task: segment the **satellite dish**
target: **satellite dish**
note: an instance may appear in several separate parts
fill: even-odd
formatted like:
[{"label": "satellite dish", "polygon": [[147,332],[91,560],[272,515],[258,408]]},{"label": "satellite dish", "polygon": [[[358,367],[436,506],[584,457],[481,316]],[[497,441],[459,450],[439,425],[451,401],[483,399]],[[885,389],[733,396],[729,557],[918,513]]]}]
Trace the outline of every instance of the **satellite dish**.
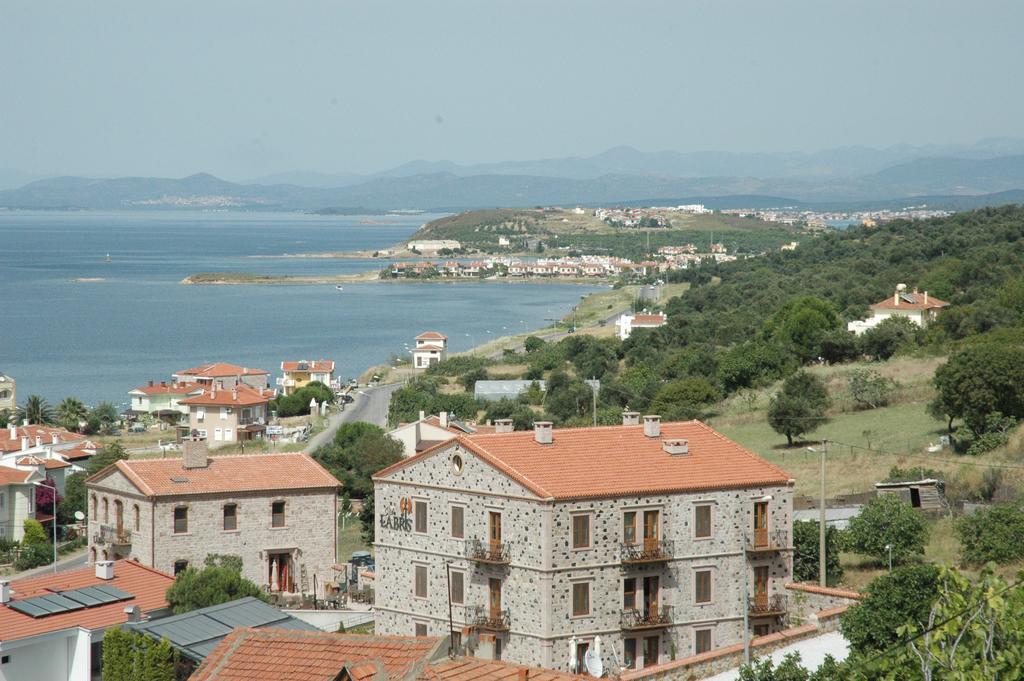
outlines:
[{"label": "satellite dish", "polygon": [[591,676],[597,677],[601,677],[604,671],[602,661],[599,653],[595,646],[588,649],[585,655],[584,661],[588,672]]},{"label": "satellite dish", "polygon": [[76,511],[74,514],[75,519],[79,521],[83,521],[85,518],[85,514],[81,511]]}]

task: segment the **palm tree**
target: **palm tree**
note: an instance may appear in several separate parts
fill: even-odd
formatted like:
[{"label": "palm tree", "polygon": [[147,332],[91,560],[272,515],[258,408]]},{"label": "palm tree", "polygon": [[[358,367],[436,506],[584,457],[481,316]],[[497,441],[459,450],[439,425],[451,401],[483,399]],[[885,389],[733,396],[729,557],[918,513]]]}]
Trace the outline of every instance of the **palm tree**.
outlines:
[{"label": "palm tree", "polygon": [[56,410],[56,414],[62,425],[70,430],[77,430],[79,422],[86,418],[88,411],[86,407],[81,401],[74,397],[67,397],[59,403]]},{"label": "palm tree", "polygon": [[52,408],[46,400],[37,395],[30,395],[23,404],[16,410],[16,421],[23,424],[26,420],[32,424],[54,424],[54,413]]}]

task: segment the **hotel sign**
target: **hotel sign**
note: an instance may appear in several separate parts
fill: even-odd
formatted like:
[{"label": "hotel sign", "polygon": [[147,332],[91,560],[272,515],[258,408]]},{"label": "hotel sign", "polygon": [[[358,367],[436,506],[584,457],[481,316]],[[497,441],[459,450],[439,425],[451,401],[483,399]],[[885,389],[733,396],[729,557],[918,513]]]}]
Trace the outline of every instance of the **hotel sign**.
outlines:
[{"label": "hotel sign", "polygon": [[412,501],[406,497],[402,497],[399,501],[399,512],[391,511],[381,514],[380,521],[381,528],[407,532],[411,532],[413,525],[411,516],[412,506]]}]

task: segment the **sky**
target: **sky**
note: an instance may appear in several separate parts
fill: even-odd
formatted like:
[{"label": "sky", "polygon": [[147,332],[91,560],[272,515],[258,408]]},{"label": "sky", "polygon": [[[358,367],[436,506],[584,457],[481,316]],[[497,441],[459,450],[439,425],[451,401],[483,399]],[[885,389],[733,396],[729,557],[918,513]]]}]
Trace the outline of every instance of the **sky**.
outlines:
[{"label": "sky", "polygon": [[987,137],[1024,137],[1024,90],[1022,86],[1024,3],[980,0],[739,1],[505,0],[158,1],[146,2],[0,0],[0,167],[36,174],[182,176],[201,171],[236,180],[291,170],[372,173],[418,158],[466,163],[592,155],[619,144],[650,151],[810,151],[851,145],[968,144]]}]

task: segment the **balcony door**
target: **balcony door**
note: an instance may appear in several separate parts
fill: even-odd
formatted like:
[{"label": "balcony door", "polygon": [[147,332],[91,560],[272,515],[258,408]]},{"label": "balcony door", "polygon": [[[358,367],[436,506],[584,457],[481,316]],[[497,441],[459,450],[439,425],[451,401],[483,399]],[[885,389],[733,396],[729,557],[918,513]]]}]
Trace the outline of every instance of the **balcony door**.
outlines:
[{"label": "balcony door", "polygon": [[756,566],[754,569],[754,602],[758,610],[767,610],[768,606],[768,590],[769,570],[768,566]]},{"label": "balcony door", "polygon": [[124,523],[123,512],[123,503],[119,500],[115,500],[114,504],[115,508],[115,515],[116,531],[119,536],[123,534],[124,528],[123,521]]},{"label": "balcony door", "polygon": [[500,620],[501,616],[501,580],[497,578],[489,578],[489,606],[490,618],[495,621]]},{"label": "balcony door", "polygon": [[488,515],[489,543],[491,552],[495,553],[499,551],[502,537],[502,521],[500,512],[490,511]]},{"label": "balcony door", "polygon": [[644,512],[644,525],[643,529],[644,535],[644,548],[646,552],[656,551],[658,547],[660,535],[660,513],[656,510]]},{"label": "balcony door", "polygon": [[768,502],[756,502],[754,506],[754,546],[760,548],[768,546]]},{"label": "balcony door", "polygon": [[659,593],[660,581],[658,576],[646,576],[643,580],[643,587],[644,591],[643,598],[643,605],[644,609],[643,614],[645,619],[657,614],[659,610],[658,601],[659,603]]}]

